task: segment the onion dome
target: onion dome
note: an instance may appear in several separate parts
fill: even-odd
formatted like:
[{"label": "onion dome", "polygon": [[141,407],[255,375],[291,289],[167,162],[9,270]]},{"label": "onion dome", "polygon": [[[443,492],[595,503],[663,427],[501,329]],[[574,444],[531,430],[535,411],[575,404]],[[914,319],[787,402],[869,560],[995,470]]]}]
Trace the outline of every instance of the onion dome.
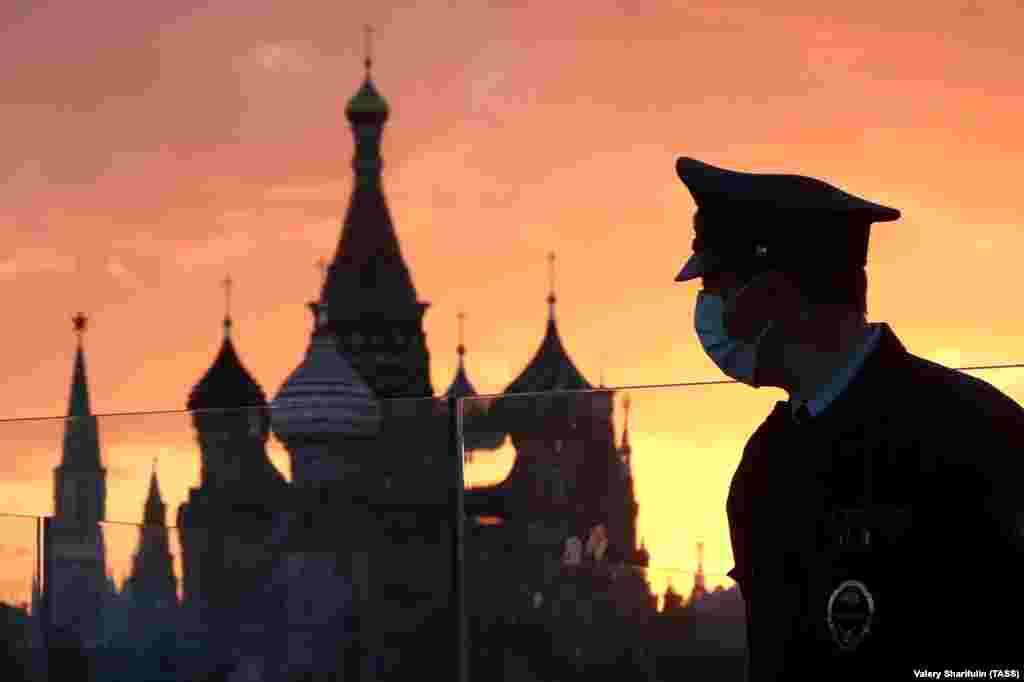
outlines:
[{"label": "onion dome", "polygon": [[586,390],[594,388],[583,376],[571,359],[565,349],[559,334],[553,314],[549,319],[544,338],[539,349],[526,367],[514,381],[505,389],[505,393],[541,392],[563,390]]},{"label": "onion dome", "polygon": [[457,347],[458,363],[457,373],[443,398],[471,398],[462,402],[463,416],[463,440],[464,448],[467,452],[483,450],[493,451],[499,449],[505,441],[506,433],[488,428],[487,409],[491,401],[475,400],[478,395],[465,370],[464,361],[466,350],[463,340],[463,323],[466,315],[459,311],[459,343]]},{"label": "onion dome", "polygon": [[368,54],[364,60],[365,72],[365,78],[361,87],[349,101],[346,107],[346,115],[352,123],[363,122],[372,122],[383,123],[389,115],[389,107],[386,101],[378,92],[372,80],[370,72],[372,64],[372,60]]},{"label": "onion dome", "polygon": [[72,319],[78,339],[73,368],[68,407],[68,418],[64,424],[65,430],[61,466],[69,470],[90,471],[102,470],[97,420],[91,411],[83,338],[88,320],[84,314],[78,313]]},{"label": "onion dome", "polygon": [[342,355],[338,352],[334,335],[330,330],[326,303],[308,304],[314,316],[314,329],[305,358],[286,380],[272,402],[271,425],[276,435],[283,440],[313,436],[345,435],[350,436],[373,436],[379,432],[380,413],[379,406],[370,389]]},{"label": "onion dome", "polygon": [[[514,381],[505,389],[505,393],[540,392],[574,390],[589,390],[593,388],[577,368],[566,351],[558,331],[555,315],[555,306],[556,300],[552,276],[552,288],[548,297],[549,315],[545,335],[539,349],[526,367]],[[550,254],[549,259],[553,268],[554,254]]]},{"label": "onion dome", "polygon": [[458,367],[453,381],[444,395],[445,398],[455,397],[456,398],[473,397],[479,395],[467,376],[463,362],[462,354],[460,353],[459,358]]},{"label": "onion dome", "polygon": [[351,120],[368,118],[372,120],[384,121],[389,115],[389,107],[386,101],[378,92],[368,73],[362,85],[349,101],[346,107],[346,115]]},{"label": "onion dome", "polygon": [[224,338],[220,349],[213,363],[192,390],[187,403],[187,408],[191,411],[198,410],[255,407],[265,407],[267,403],[266,397],[262,389],[242,364],[233,344],[230,333],[232,324],[231,317],[227,316],[224,320]]},{"label": "onion dome", "polygon": [[458,364],[455,376],[450,386],[444,395],[445,398],[456,398],[473,397],[477,395],[477,392],[470,381],[465,370],[464,361],[466,350],[463,340],[463,323],[466,315],[460,311],[458,314],[459,326],[459,343],[457,347],[458,360]]}]

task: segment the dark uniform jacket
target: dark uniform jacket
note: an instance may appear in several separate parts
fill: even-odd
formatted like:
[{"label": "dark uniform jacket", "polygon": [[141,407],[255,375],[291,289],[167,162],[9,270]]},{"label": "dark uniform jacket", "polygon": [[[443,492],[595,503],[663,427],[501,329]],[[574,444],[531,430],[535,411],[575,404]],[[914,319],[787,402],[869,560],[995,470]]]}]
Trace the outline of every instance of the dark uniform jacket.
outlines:
[{"label": "dark uniform jacket", "polygon": [[910,354],[886,324],[879,343],[845,391],[819,415],[801,424],[793,419],[789,403],[781,401],[748,442],[730,488],[727,507],[735,566],[729,575],[739,583],[747,607],[748,671],[750,681],[785,679],[914,679],[914,670],[985,670],[1024,666],[1024,641],[1021,637],[1023,556],[1021,529],[1021,460],[1024,453],[1024,409],[986,382]]}]

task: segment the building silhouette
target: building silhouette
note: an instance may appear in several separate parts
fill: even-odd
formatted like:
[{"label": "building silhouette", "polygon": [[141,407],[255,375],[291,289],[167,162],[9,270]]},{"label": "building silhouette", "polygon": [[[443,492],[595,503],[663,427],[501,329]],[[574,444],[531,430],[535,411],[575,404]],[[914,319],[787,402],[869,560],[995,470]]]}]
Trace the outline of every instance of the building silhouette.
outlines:
[{"label": "building silhouette", "polygon": [[99,428],[90,404],[83,339],[88,319],[80,313],[72,319],[78,339],[75,355],[60,464],[54,469],[54,515],[47,520],[44,533],[45,591],[42,596],[42,605],[51,634],[69,646],[96,647],[103,638],[103,608],[111,586],[106,569],[106,551],[101,521],[105,519],[106,497],[106,472],[101,462]]},{"label": "building silhouette", "polygon": [[431,397],[435,394],[430,382],[429,357],[422,321],[429,304],[419,300],[408,268],[403,257],[382,186],[383,163],[380,151],[383,129],[390,112],[388,104],[378,92],[371,76],[371,60],[367,56],[365,79],[344,110],[354,136],[355,152],[352,162],[354,184],[336,252],[329,266],[320,299],[329,307],[331,324],[338,347],[379,399]]},{"label": "building silhouette", "polygon": [[138,546],[133,556],[131,572],[121,590],[137,609],[152,611],[151,619],[165,617],[165,612],[173,610],[178,606],[177,586],[166,523],[166,506],[160,494],[155,461],[143,512],[143,521],[140,527]]},{"label": "building silhouette", "polygon": [[287,482],[270,461],[266,451],[270,417],[265,393],[242,364],[232,338],[233,321],[228,310],[223,322],[223,342],[212,364],[194,386],[187,401],[201,461],[199,485],[189,490],[188,499],[178,508],[177,523],[182,550],[183,608],[191,641],[202,642],[204,650],[228,658],[236,645],[237,627],[243,612],[254,607],[249,596],[260,587],[271,561],[266,549],[266,538],[272,534],[275,522],[274,510],[286,507]]},{"label": "building silhouette", "polygon": [[[365,79],[345,109],[354,136],[353,188],[337,248],[314,303],[308,350],[271,400],[240,360],[230,310],[230,279],[221,347],[187,399],[200,462],[200,478],[176,513],[182,556],[180,606],[159,484],[154,469],[131,573],[119,592],[106,575],[102,531],[106,486],[95,419],[89,410],[83,351],[78,343],[62,462],[55,473],[57,503],[48,546],[46,602],[52,626],[76,632],[82,642],[151,652],[134,660],[134,674],[108,661],[103,674],[118,678],[178,679],[287,680],[341,675],[346,680],[399,680],[455,674],[452,495],[453,473],[449,402],[435,399],[422,320],[428,304],[420,300],[401,250],[382,187],[381,140],[390,109],[373,82],[368,58]],[[621,441],[615,437],[616,392],[589,382],[569,355],[557,326],[553,253],[546,326],[534,356],[499,396],[480,398],[467,372],[461,313],[456,373],[442,397],[462,399],[465,449],[482,457],[510,442],[517,453],[510,474],[499,483],[465,491],[465,584],[472,670],[494,680],[565,680],[604,672],[658,680],[658,660],[693,624],[682,601],[668,596],[660,614],[646,577],[649,555],[638,537],[628,398]],[[271,433],[286,447],[291,467],[291,482],[274,467],[265,450]],[[563,561],[569,547],[579,548],[579,560]],[[95,621],[105,608],[108,624]],[[85,318],[75,318],[80,336]]]}]

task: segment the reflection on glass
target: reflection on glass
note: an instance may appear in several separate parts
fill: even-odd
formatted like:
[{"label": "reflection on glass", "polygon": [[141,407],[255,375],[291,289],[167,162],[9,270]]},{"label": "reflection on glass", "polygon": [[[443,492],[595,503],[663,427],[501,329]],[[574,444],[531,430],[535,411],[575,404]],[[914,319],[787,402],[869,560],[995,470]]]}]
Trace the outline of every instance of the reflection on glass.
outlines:
[{"label": "reflection on glass", "polygon": [[[68,679],[87,674],[93,679],[197,680],[220,673],[242,679],[289,679],[300,674],[344,671],[344,679],[411,678],[450,664],[454,657],[452,494],[457,470],[448,402],[434,399],[375,400],[369,411],[320,403],[299,391],[297,400],[248,409],[135,416],[83,417],[2,424],[12,475],[1,483],[10,502],[41,518],[2,517],[0,596],[5,642],[24,679]],[[598,670],[668,680],[696,674],[740,680],[745,639],[742,596],[725,573],[732,567],[724,500],[744,443],[770,409],[774,395],[729,386],[635,389],[464,398],[460,403],[472,458],[466,465],[465,586],[472,678],[563,680]],[[1015,375],[978,371],[978,375],[1017,397]],[[351,416],[372,414],[373,428]]]},{"label": "reflection on glass", "polygon": [[[352,419],[354,405],[327,401],[292,380],[278,410],[272,405],[250,409],[86,418],[88,429],[73,425],[77,418],[50,421],[45,427],[14,425],[27,453],[47,452],[50,480],[37,484],[36,496],[54,501],[41,543],[44,569],[35,603],[22,611],[37,627],[35,673],[69,679],[196,680],[218,675],[236,675],[246,679],[292,679],[297,675],[344,672],[346,679],[369,679],[385,674],[410,675],[455,659],[452,631],[452,496],[456,470],[447,402],[430,399],[372,401],[373,429]],[[22,547],[13,530],[5,547],[27,557],[10,586],[12,600],[31,602],[37,518],[28,518]],[[133,522],[109,521],[111,510]],[[9,575],[15,562],[5,561]]]},{"label": "reflection on glass", "polygon": [[38,548],[39,520],[35,518],[2,515],[0,519],[0,566],[3,570],[0,574],[0,679],[19,679],[18,675],[31,672],[36,663],[36,654],[40,649],[40,641],[34,618],[39,609],[39,581]]},{"label": "reflection on glass", "polygon": [[[718,679],[742,679],[745,656],[744,604],[737,588],[724,574],[730,567],[724,497],[734,463],[702,462],[692,454],[709,434],[698,433],[700,423],[657,415],[698,414],[701,403],[709,400],[708,390],[650,389],[619,397],[612,388],[586,391],[537,393],[462,400],[478,430],[507,435],[512,463],[494,466],[494,460],[509,457],[502,451],[475,453],[467,471],[504,467],[507,472],[495,480],[483,475],[466,491],[467,537],[465,546],[472,674],[511,680],[532,670],[541,679],[566,679],[607,672],[655,680],[706,674]],[[705,570],[704,543],[715,546],[713,570]],[[671,493],[662,499],[659,483]]]}]

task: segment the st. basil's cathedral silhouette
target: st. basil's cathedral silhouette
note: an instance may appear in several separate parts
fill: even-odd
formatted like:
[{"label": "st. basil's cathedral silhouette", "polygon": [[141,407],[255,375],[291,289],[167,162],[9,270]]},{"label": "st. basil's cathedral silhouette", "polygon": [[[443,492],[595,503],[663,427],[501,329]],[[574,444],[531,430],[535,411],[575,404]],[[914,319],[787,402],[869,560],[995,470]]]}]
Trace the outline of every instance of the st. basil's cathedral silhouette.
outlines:
[{"label": "st. basil's cathedral silhouette", "polygon": [[[90,410],[82,344],[85,317],[74,318],[79,333],[62,461],[55,473],[55,515],[48,521],[46,587],[33,596],[46,615],[51,643],[58,634],[88,651],[158,621],[163,629],[148,645],[177,659],[151,679],[302,679],[403,680],[435,673],[455,677],[455,636],[451,495],[454,482],[448,402],[434,398],[422,318],[429,304],[419,300],[382,191],[380,142],[390,109],[375,87],[367,58],[365,79],[344,110],[355,137],[354,184],[336,253],[325,271],[318,300],[309,304],[312,330],[306,354],[271,401],[242,363],[229,311],[223,322],[223,341],[213,363],[193,388],[187,402],[201,462],[199,481],[176,512],[182,555],[181,602],[169,548],[164,508],[154,467],[132,572],[119,591],[108,576],[101,523],[105,515],[106,475],[101,463],[98,425]],[[533,358],[501,395],[479,399],[467,372],[461,328],[456,375],[443,397],[464,398],[465,450],[485,454],[512,442],[516,455],[511,471],[501,483],[465,491],[465,592],[472,677],[500,680],[561,680],[599,670],[658,680],[658,661],[690,627],[682,600],[668,599],[662,613],[646,579],[649,556],[637,538],[628,402],[621,442],[615,442],[613,391],[590,383],[576,367],[560,339],[552,280],[545,333]],[[290,457],[291,481],[285,479],[266,455],[271,431]]]}]

